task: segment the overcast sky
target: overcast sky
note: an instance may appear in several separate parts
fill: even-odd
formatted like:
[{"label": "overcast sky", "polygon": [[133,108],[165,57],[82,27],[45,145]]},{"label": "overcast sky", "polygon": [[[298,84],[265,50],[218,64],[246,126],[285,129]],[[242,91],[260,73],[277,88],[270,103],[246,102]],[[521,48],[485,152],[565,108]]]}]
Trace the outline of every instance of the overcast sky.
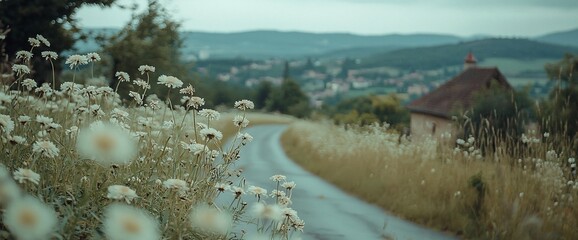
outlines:
[{"label": "overcast sky", "polygon": [[[488,34],[502,36],[535,36],[547,33],[578,28],[578,0],[403,0],[163,0],[164,4],[173,15],[174,19],[182,22],[183,30],[218,32],[235,32],[253,30],[306,31],[308,32],[343,32],[370,35],[396,33],[443,33],[467,36],[478,34]],[[83,7],[76,15],[83,27],[121,27],[130,19],[130,12],[117,7],[102,9],[98,7]],[[121,4],[137,3],[144,7],[146,0],[116,0]]]}]

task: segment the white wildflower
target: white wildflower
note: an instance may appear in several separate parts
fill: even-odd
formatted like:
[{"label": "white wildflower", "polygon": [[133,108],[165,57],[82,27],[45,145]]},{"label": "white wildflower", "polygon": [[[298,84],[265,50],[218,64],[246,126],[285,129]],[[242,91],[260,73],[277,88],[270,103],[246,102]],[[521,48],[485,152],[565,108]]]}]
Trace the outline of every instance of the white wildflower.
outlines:
[{"label": "white wildflower", "polygon": [[119,71],[115,73],[115,77],[117,77],[117,79],[121,82],[130,82],[130,77],[128,73],[121,71]]},{"label": "white wildflower", "polygon": [[40,141],[36,141],[33,145],[33,152],[36,153],[41,154],[46,157],[50,158],[54,158],[58,156],[59,156],[59,150],[51,141],[45,140],[38,140]]},{"label": "white wildflower", "polygon": [[33,53],[29,52],[30,51],[21,50],[16,53],[16,59],[22,59],[24,61],[28,61],[33,57]]},{"label": "white wildflower", "polygon": [[193,228],[200,230],[204,232],[208,232],[223,235],[227,233],[231,229],[232,225],[232,216],[227,213],[212,207],[207,206],[203,204],[201,204],[194,207],[189,215],[190,224],[191,224]]},{"label": "white wildflower", "polygon": [[8,135],[13,131],[15,126],[13,121],[9,115],[0,114],[0,129],[4,134]]},{"label": "white wildflower", "polygon": [[112,199],[118,200],[122,200],[126,201],[127,204],[131,204],[132,200],[138,197],[135,190],[123,185],[112,185],[108,187],[108,191],[107,198]]},{"label": "white wildflower", "polygon": [[187,191],[189,191],[190,187],[189,189],[187,182],[183,181],[185,180],[175,179],[168,179],[163,182],[163,186],[168,189],[173,189],[177,191],[180,195],[185,195]]},{"label": "white wildflower", "polygon": [[65,64],[66,64],[70,65],[70,69],[72,69],[75,67],[82,65],[88,64],[88,60],[87,56],[83,55],[74,54],[74,55],[69,56],[65,62]]},{"label": "white wildflower", "polygon": [[253,139],[252,135],[251,135],[248,133],[238,133],[237,138],[241,140],[241,144],[244,145],[245,145],[251,142]]},{"label": "white wildflower", "polygon": [[283,218],[283,212],[282,208],[278,205],[274,204],[270,205],[267,205],[263,203],[257,202],[252,208],[252,212],[254,216],[263,219],[268,219],[276,221],[281,221]]},{"label": "white wildflower", "polygon": [[255,196],[260,198],[261,197],[267,197],[267,190],[263,188],[256,186],[249,186],[247,190],[248,190],[248,192]]},{"label": "white wildflower", "polygon": [[34,80],[29,78],[22,80],[22,86],[23,86],[29,91],[37,87],[37,82]]},{"label": "white wildflower", "polygon": [[33,47],[39,47],[41,43],[38,39],[34,38],[28,38],[28,41],[32,48]]},{"label": "white wildflower", "polygon": [[234,107],[239,109],[241,110],[254,109],[254,103],[252,101],[243,99],[245,100],[237,101],[235,102]]},{"label": "white wildflower", "polygon": [[201,136],[206,140],[204,141],[209,141],[215,139],[219,140],[219,141],[223,138],[223,134],[219,131],[213,128],[205,128],[207,129],[202,129],[200,132]]},{"label": "white wildflower", "polygon": [[218,120],[220,117],[220,113],[217,111],[210,109],[203,109],[198,112],[198,113],[200,116],[205,117],[209,120]]},{"label": "white wildflower", "polygon": [[282,187],[288,190],[290,190],[294,189],[296,185],[294,181],[290,181],[292,182],[285,182],[281,184]]},{"label": "white wildflower", "polygon": [[249,122],[249,120],[244,116],[240,115],[236,115],[233,120],[234,125],[237,127],[242,127],[244,128],[248,126]]},{"label": "white wildflower", "polygon": [[56,60],[58,58],[58,54],[56,52],[52,51],[43,51],[42,53],[41,51],[41,56],[46,59],[44,60],[49,60],[51,59]]},{"label": "white wildflower", "polygon": [[140,71],[142,75],[143,74],[150,72],[155,72],[155,67],[147,65],[142,65],[138,67],[138,71]]},{"label": "white wildflower", "polygon": [[24,125],[32,120],[31,119],[30,117],[25,115],[22,115],[17,118],[19,119],[17,119],[20,124]]},{"label": "white wildflower", "polygon": [[270,177],[270,180],[277,182],[284,181],[286,180],[286,176],[282,175],[281,175],[277,174],[279,175],[274,175]]},{"label": "white wildflower", "polygon": [[20,64],[14,64],[12,67],[12,71],[18,76],[20,76],[24,74],[29,74],[30,72],[30,68],[28,66]]},{"label": "white wildflower", "polygon": [[29,169],[19,168],[17,169],[19,170],[14,171],[13,175],[15,180],[22,184],[23,183],[26,181],[29,181],[37,185],[39,184],[40,179],[40,175],[37,173]]},{"label": "white wildflower", "polygon": [[185,88],[183,88],[179,90],[179,93],[184,94],[190,95],[190,96],[194,95],[195,91],[195,89],[189,84],[190,85]]},{"label": "white wildflower", "polygon": [[136,143],[133,140],[131,135],[125,130],[117,125],[96,121],[91,124],[89,128],[81,129],[78,135],[76,147],[78,152],[81,157],[94,160],[102,164],[108,165],[113,164],[128,164],[136,157],[137,151]]},{"label": "white wildflower", "polygon": [[4,224],[9,231],[11,233],[18,239],[46,239],[55,229],[58,221],[56,213],[51,207],[43,203],[39,200],[31,196],[26,196],[9,204],[4,213],[3,220]]},{"label": "white wildflower", "polygon": [[156,219],[146,211],[130,206],[116,203],[118,204],[110,204],[106,209],[103,224],[103,230],[107,239],[114,240],[156,240],[161,239],[161,234],[159,229],[159,225]]},{"label": "white wildflower", "polygon": [[43,36],[39,34],[37,34],[36,37],[36,39],[44,44],[45,46],[50,47],[51,45],[49,41]]},{"label": "white wildflower", "polygon": [[170,88],[178,88],[182,87],[183,83],[182,81],[177,78],[173,76],[171,76],[161,75],[158,79],[158,80],[157,84],[164,85]]},{"label": "white wildflower", "polygon": [[94,52],[86,54],[87,60],[88,58],[88,62],[96,62],[101,60],[101,58],[99,54]]}]

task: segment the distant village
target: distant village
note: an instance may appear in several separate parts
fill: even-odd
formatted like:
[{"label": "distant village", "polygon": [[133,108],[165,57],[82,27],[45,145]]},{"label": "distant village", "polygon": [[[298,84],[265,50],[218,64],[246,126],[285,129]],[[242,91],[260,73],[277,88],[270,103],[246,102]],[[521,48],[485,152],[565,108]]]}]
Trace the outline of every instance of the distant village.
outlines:
[{"label": "distant village", "polygon": [[[463,70],[463,65],[451,66],[434,70],[417,70],[413,69],[401,70],[388,67],[364,68],[356,68],[355,66],[361,60],[349,59],[337,59],[317,60],[307,59],[286,61],[279,59],[274,59],[255,61],[241,60],[202,60],[196,62],[195,71],[204,76],[208,76],[220,81],[239,84],[251,88],[258,86],[261,82],[268,81],[275,85],[281,84],[285,66],[288,66],[289,77],[299,83],[303,91],[307,93],[313,106],[320,107],[326,104],[333,104],[343,99],[372,94],[380,95],[395,94],[406,102],[413,100],[428,93],[458,74]],[[511,83],[515,88],[527,90],[532,97],[539,98],[547,96],[554,84],[544,76],[544,81],[536,83]]]}]

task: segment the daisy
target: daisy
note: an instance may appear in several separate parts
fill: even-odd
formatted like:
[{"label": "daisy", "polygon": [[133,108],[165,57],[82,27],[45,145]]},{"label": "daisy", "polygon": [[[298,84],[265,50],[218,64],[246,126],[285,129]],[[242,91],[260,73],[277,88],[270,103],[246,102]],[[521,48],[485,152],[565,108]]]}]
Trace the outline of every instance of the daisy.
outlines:
[{"label": "daisy", "polygon": [[241,115],[236,115],[233,120],[234,125],[237,127],[242,127],[244,128],[248,126],[249,122],[249,120],[245,117]]},{"label": "daisy", "polygon": [[80,65],[83,65],[88,64],[89,59],[88,58],[87,56],[83,55],[74,54],[74,55],[69,56],[65,62],[65,64],[69,64],[71,69]]},{"label": "daisy", "polygon": [[52,51],[43,51],[42,53],[41,51],[41,56],[46,59],[44,60],[49,60],[51,59],[56,60],[58,58],[58,54],[56,52]]},{"label": "daisy", "polygon": [[124,200],[129,204],[130,204],[132,200],[138,197],[135,190],[123,185],[112,185],[108,187],[108,191],[107,198],[111,199],[120,200]]},{"label": "daisy", "polygon": [[264,219],[268,219],[277,221],[281,221],[283,218],[283,212],[281,207],[275,204],[269,205],[264,204],[259,202],[254,205],[253,205],[252,209],[251,209],[254,216],[258,218]]},{"label": "daisy", "polygon": [[46,157],[50,158],[54,158],[58,156],[59,156],[59,150],[51,141],[45,140],[38,140],[40,141],[36,141],[33,145],[33,152],[41,154]]},{"label": "daisy", "polygon": [[167,179],[167,180],[163,182],[163,186],[168,189],[173,189],[177,191],[180,195],[185,195],[187,191],[189,191],[190,187],[189,189],[187,182],[184,181],[179,179]]},{"label": "daisy", "polygon": [[10,116],[2,114],[0,114],[0,129],[4,134],[9,135],[14,129],[14,123]]},{"label": "daisy", "polygon": [[37,115],[36,118],[36,122],[40,123],[43,126],[47,126],[51,124],[52,122],[53,124],[53,118],[47,117],[43,115]]},{"label": "daisy", "polygon": [[30,72],[30,68],[28,66],[20,64],[14,64],[12,67],[12,71],[18,76],[20,76],[24,74],[29,74]]},{"label": "daisy", "polygon": [[279,205],[283,207],[286,207],[292,204],[292,202],[290,198],[286,196],[281,196],[283,197],[279,197],[278,201],[277,199]]},{"label": "daisy", "polygon": [[251,136],[249,133],[238,133],[237,138],[241,140],[241,144],[244,145],[245,145],[253,140],[252,134]]},{"label": "daisy", "polygon": [[185,99],[186,105],[188,107],[192,107],[196,109],[197,109],[205,104],[205,100],[203,98],[195,96],[190,97],[186,96],[182,97]]},{"label": "daisy", "polygon": [[36,37],[36,39],[44,44],[45,46],[50,47],[51,45],[49,41],[43,36],[39,34],[37,34]]},{"label": "daisy", "polygon": [[162,238],[159,230],[159,225],[156,219],[148,213],[143,210],[123,204],[112,204],[106,208],[103,226],[104,233],[108,239],[113,240],[157,240]]},{"label": "daisy", "polygon": [[22,86],[27,87],[25,88],[29,91],[37,87],[37,82],[34,80],[29,78],[22,80]]},{"label": "daisy", "polygon": [[121,71],[117,72],[116,71],[115,76],[120,82],[130,82],[130,77],[128,73]]},{"label": "daisy", "polygon": [[232,225],[232,216],[229,214],[218,209],[202,204],[195,206],[189,215],[190,224],[191,224],[193,228],[198,229],[202,231],[207,232],[223,235],[227,233],[231,229]]},{"label": "daisy", "polygon": [[86,54],[86,56],[88,60],[88,62],[93,62],[100,61],[101,59],[100,55],[97,53],[94,52]]},{"label": "daisy", "polygon": [[24,61],[28,61],[32,58],[33,54],[31,52],[23,50],[16,52],[16,59],[22,59]]},{"label": "daisy", "polygon": [[259,198],[264,196],[265,198],[267,195],[267,190],[263,188],[255,186],[249,186],[248,188],[248,192],[254,195]]},{"label": "daisy", "polygon": [[287,189],[288,190],[294,189],[296,185],[294,181],[290,181],[292,182],[285,182],[282,184],[281,185],[282,187]]},{"label": "daisy", "polygon": [[56,213],[51,207],[43,203],[39,200],[29,195],[9,204],[5,211],[3,218],[4,224],[9,231],[11,233],[18,239],[46,239],[54,231],[58,221]]},{"label": "daisy", "polygon": [[28,38],[28,41],[32,47],[39,47],[41,43],[38,39],[34,38]]},{"label": "daisy", "polygon": [[30,117],[25,115],[22,115],[17,118],[17,119],[20,124],[24,125],[32,120],[31,119]]},{"label": "daisy", "polygon": [[217,183],[216,182],[215,187],[219,192],[223,193],[225,191],[230,189],[230,185],[223,183]]},{"label": "daisy", "polygon": [[183,88],[179,90],[179,93],[183,94],[187,94],[191,96],[194,95],[195,91],[194,87],[193,87],[189,84],[190,85],[185,88]]},{"label": "daisy", "polygon": [[8,141],[9,140],[11,144],[18,144],[22,145],[26,143],[26,138],[21,136],[9,136],[9,137]]},{"label": "daisy", "polygon": [[243,188],[235,186],[232,186],[230,189],[230,190],[235,196],[235,198],[237,198],[244,194],[245,194],[245,192]]},{"label": "daisy", "polygon": [[0,182],[0,203],[4,206],[6,206],[2,204],[7,204],[19,198],[20,198],[21,192],[20,188],[19,187],[15,182],[10,179],[1,179]]},{"label": "daisy", "polygon": [[146,71],[146,73],[151,72],[155,72],[155,67],[147,65],[142,65],[138,67],[138,71],[142,72],[141,73],[141,74],[145,74]]},{"label": "daisy", "polygon": [[286,180],[286,176],[282,175],[274,175],[270,177],[270,180],[277,182],[283,181]]},{"label": "daisy", "polygon": [[219,131],[213,128],[205,128],[207,129],[202,129],[200,132],[201,136],[207,141],[209,141],[213,139],[221,140],[223,136],[223,134]]},{"label": "daisy", "polygon": [[78,134],[76,147],[80,156],[84,158],[94,160],[102,164],[108,165],[115,164],[128,164],[136,157],[137,151],[136,144],[133,140],[131,134],[126,130],[116,125],[109,123],[105,123],[101,121],[97,121],[92,123],[89,127],[81,130]]},{"label": "daisy", "polygon": [[157,84],[164,85],[170,88],[178,88],[182,87],[183,83],[182,81],[175,77],[171,76],[161,75],[158,79],[158,80]]},{"label": "daisy", "polygon": [[40,175],[30,169],[18,168],[18,170],[14,171],[14,179],[20,183],[24,183],[25,181],[29,181],[37,185],[39,184],[40,179]]},{"label": "daisy", "polygon": [[198,113],[200,116],[205,117],[209,120],[218,120],[220,117],[220,113],[217,111],[210,109],[203,109],[198,112]]},{"label": "daisy", "polygon": [[13,96],[5,94],[4,92],[0,92],[0,104],[8,104],[12,102],[13,98]]},{"label": "daisy", "polygon": [[243,99],[245,100],[237,101],[235,102],[234,107],[239,109],[241,110],[254,109],[254,103],[252,101]]}]

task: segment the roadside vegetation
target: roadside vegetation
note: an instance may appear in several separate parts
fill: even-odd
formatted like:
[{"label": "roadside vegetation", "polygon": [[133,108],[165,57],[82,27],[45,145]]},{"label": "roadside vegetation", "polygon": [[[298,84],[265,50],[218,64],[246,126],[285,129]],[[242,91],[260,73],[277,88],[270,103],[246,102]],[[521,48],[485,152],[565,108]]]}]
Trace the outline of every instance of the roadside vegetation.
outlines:
[{"label": "roadside vegetation", "polygon": [[578,185],[575,181],[576,174],[574,149],[568,142],[560,141],[560,135],[535,133],[532,137],[526,136],[518,141],[525,143],[517,148],[518,157],[511,156],[508,149],[498,147],[495,152],[483,153],[479,139],[470,138],[460,139],[456,142],[427,140],[413,142],[386,127],[377,125],[347,128],[327,123],[300,121],[291,125],[282,137],[283,146],[288,155],[307,170],[324,178],[348,192],[377,205],[401,217],[442,231],[446,231],[470,239],[578,239],[575,227],[578,223]]}]

